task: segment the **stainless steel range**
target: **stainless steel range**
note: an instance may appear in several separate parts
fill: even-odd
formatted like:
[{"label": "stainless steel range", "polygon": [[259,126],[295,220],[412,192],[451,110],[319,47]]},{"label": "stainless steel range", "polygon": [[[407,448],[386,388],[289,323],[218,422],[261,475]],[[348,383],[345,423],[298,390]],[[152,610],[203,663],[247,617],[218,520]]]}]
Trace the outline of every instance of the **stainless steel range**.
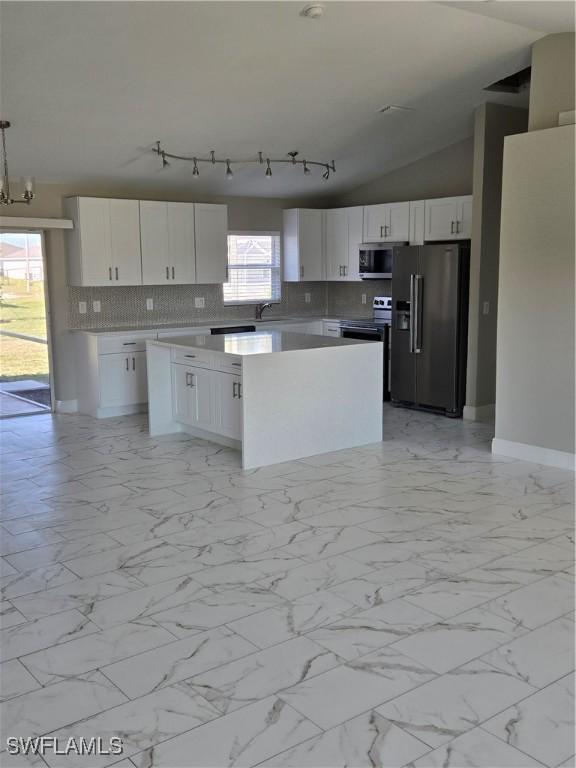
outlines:
[{"label": "stainless steel range", "polygon": [[390,350],[392,311],[392,297],[380,296],[373,299],[373,317],[362,319],[342,320],[340,324],[340,337],[374,341],[382,341],[384,348],[383,362],[384,368],[384,400],[390,400]]}]

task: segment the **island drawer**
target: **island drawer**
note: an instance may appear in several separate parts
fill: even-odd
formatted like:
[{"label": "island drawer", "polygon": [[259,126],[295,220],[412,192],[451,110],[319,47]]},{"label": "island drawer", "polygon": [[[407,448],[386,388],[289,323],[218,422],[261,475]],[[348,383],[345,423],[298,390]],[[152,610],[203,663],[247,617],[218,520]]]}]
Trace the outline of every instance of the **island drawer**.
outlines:
[{"label": "island drawer", "polygon": [[213,355],[208,352],[196,349],[196,348],[187,350],[184,348],[173,348],[172,353],[172,362],[192,366],[196,366],[206,368],[212,368],[214,360]]},{"label": "island drawer", "polygon": [[148,334],[136,335],[123,335],[105,336],[98,338],[98,354],[108,354],[146,351],[146,339],[156,340],[156,335],[153,331]]},{"label": "island drawer", "polygon": [[213,368],[219,371],[241,375],[242,370],[242,360],[241,356],[230,355],[228,354],[225,356],[215,356],[213,363]]}]

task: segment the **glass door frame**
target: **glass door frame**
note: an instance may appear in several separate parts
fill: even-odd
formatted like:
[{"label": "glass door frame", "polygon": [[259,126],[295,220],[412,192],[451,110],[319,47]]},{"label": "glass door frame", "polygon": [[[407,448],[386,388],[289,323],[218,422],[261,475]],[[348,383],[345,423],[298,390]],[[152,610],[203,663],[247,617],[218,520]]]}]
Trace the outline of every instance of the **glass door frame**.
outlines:
[{"label": "glass door frame", "polygon": [[28,416],[32,416],[55,412],[54,373],[52,335],[52,320],[48,282],[48,269],[46,243],[46,231],[42,229],[27,227],[9,226],[2,226],[0,221],[0,234],[21,233],[40,234],[44,284],[43,288],[44,300],[46,329],[48,364],[48,374],[50,394],[50,406],[49,410],[41,411],[30,413],[17,414],[4,418],[16,418]]}]

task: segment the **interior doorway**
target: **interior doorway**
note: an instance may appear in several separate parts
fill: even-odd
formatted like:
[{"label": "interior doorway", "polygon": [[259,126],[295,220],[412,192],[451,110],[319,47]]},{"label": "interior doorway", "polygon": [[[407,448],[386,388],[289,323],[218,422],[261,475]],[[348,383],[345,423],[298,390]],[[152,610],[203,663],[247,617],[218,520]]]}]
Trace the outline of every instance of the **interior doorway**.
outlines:
[{"label": "interior doorway", "polygon": [[49,337],[48,306],[45,279],[45,263],[42,232],[1,232],[0,237],[0,418],[46,413],[52,410],[52,397]]}]

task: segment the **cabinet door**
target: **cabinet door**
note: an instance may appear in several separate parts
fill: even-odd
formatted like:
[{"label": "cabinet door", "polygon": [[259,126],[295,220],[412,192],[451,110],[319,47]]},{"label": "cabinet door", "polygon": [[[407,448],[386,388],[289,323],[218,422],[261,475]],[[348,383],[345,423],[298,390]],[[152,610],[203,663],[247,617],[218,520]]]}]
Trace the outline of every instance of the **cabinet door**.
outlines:
[{"label": "cabinet door", "polygon": [[172,411],[174,420],[186,424],[191,424],[192,416],[192,398],[190,394],[191,372],[187,366],[173,364],[171,369],[172,375]]},{"label": "cabinet door", "polygon": [[363,242],[376,242],[385,240],[385,227],[389,225],[389,215],[388,204],[364,206],[364,233]]},{"label": "cabinet door", "polygon": [[79,230],[80,252],[73,257],[81,259],[81,286],[109,286],[113,284],[113,278],[111,248],[110,213],[109,200],[104,198],[78,198],[78,217],[74,224]]},{"label": "cabinet door", "polygon": [[242,396],[241,387],[242,377],[214,371],[215,395],[216,427],[215,431],[219,433],[237,440],[242,440]]},{"label": "cabinet door", "polygon": [[139,352],[130,354],[119,353],[100,355],[98,359],[100,383],[100,408],[128,406],[147,402],[146,367],[146,352]]},{"label": "cabinet door", "polygon": [[409,204],[410,228],[409,245],[424,245],[425,227],[425,203],[424,199],[419,201],[411,201]]},{"label": "cabinet door", "polygon": [[348,253],[348,226],[347,209],[331,209],[325,211],[325,236],[326,268],[326,279],[330,281],[338,281],[346,279],[346,271],[345,267],[348,267],[349,260]]},{"label": "cabinet door", "polygon": [[223,283],[227,281],[227,237],[228,233],[227,212],[227,205],[195,204],[195,236],[196,258],[196,282],[200,284]]},{"label": "cabinet door", "polygon": [[323,239],[324,219],[324,210],[300,209],[298,213],[298,243],[300,262],[300,281],[320,281],[325,279]]},{"label": "cabinet door", "polygon": [[168,203],[167,208],[169,265],[169,280],[176,284],[187,284],[195,282],[196,271],[195,248],[194,219],[194,205],[189,203]]},{"label": "cabinet door", "polygon": [[386,227],[384,231],[385,235],[384,240],[394,242],[407,242],[409,239],[409,215],[410,205],[408,201],[396,204],[391,204],[387,206],[387,218]]},{"label": "cabinet door", "polygon": [[460,199],[458,222],[457,228],[458,232],[457,238],[461,239],[470,239],[472,235],[472,196],[465,196]]},{"label": "cabinet door", "polygon": [[144,285],[158,285],[171,282],[171,275],[169,265],[168,206],[167,202],[155,201],[140,201],[140,217],[142,260],[142,281]]},{"label": "cabinet door", "polygon": [[345,272],[345,279],[350,281],[359,280],[359,246],[362,242],[363,234],[364,208],[360,206],[346,209],[347,221],[347,258]]},{"label": "cabinet door", "polygon": [[459,198],[441,198],[425,201],[425,238],[427,241],[434,240],[446,240],[455,239],[457,235],[456,230],[459,214]]},{"label": "cabinet door", "polygon": [[139,206],[138,201],[133,200],[109,199],[110,213],[111,252],[111,263],[113,270],[113,285],[142,285]]},{"label": "cabinet door", "polygon": [[191,425],[202,429],[215,431],[214,418],[213,397],[214,375],[212,371],[199,368],[191,367],[188,369],[191,374],[190,386],[191,408]]}]

